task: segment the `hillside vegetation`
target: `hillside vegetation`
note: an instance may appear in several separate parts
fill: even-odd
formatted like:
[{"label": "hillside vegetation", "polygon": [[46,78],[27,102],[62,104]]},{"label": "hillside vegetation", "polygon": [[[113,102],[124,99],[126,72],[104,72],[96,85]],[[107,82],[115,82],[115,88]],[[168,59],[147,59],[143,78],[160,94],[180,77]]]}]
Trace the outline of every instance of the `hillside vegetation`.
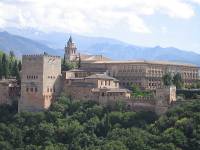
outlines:
[{"label": "hillside vegetation", "polygon": [[62,96],[51,106],[50,110],[44,112],[32,113],[25,112],[18,114],[16,104],[11,105],[13,106],[4,105],[0,107],[0,148],[3,150],[81,150],[196,150],[200,149],[200,103],[199,101],[187,103],[182,106],[171,109],[166,115],[161,116],[158,118],[154,113],[148,112],[132,112],[126,111],[117,103],[114,110],[112,110],[108,107],[103,107],[93,102],[72,102],[67,98]]}]

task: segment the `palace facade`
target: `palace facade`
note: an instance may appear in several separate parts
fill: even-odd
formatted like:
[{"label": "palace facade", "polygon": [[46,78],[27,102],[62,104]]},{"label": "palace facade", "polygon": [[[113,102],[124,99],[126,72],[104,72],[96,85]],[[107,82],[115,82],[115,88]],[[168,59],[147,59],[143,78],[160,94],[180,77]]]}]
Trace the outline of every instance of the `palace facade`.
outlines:
[{"label": "palace facade", "polygon": [[[199,80],[199,67],[194,65],[169,62],[147,61],[112,61],[109,59],[100,55],[83,55],[77,52],[77,48],[71,37],[70,38],[65,47],[65,54],[64,58],[66,62],[81,62],[81,67],[79,68],[61,72],[61,58],[58,56],[52,56],[45,53],[40,55],[23,55],[22,58],[21,87],[21,95],[18,102],[18,111],[39,111],[48,109],[53,101],[59,96],[61,92],[74,100],[81,100],[85,101],[92,100],[104,105],[113,105],[119,100],[123,102],[128,109],[135,110],[143,110],[154,111],[160,114],[165,112],[176,99],[176,87],[165,87],[163,84],[162,77],[167,73],[175,74],[180,73],[184,81],[184,85],[189,85]],[[10,97],[20,89],[19,87],[10,82],[2,82],[0,84],[1,91],[0,92],[0,103],[8,103]],[[152,91],[153,95],[149,97],[137,97],[131,96],[131,92],[129,89],[133,84],[137,85],[143,89]],[[7,98],[3,95],[6,94]],[[14,92],[10,92],[11,89]]]},{"label": "palace facade", "polygon": [[118,79],[120,84],[120,86],[128,88],[132,86],[133,85],[137,85],[143,89],[146,89],[153,90],[157,88],[161,88],[163,85],[163,81],[162,79],[165,74],[170,73],[171,73],[173,77],[176,73],[180,73],[182,77],[185,86],[190,85],[200,79],[200,76],[199,67],[195,65],[180,63],[171,62],[151,61],[97,61],[92,63],[88,62],[83,62],[80,69],[89,72],[107,72],[107,74]]},{"label": "palace facade", "polygon": [[[197,66],[192,64],[180,63],[176,62],[152,61],[113,61],[105,57],[101,56],[102,57],[97,57],[93,56],[91,59],[81,58],[81,66],[79,70],[76,70],[76,74],[81,76],[84,72],[85,74],[102,73],[106,73],[110,76],[115,78],[119,80],[119,85],[122,87],[126,88],[130,88],[133,84],[138,86],[143,89],[154,90],[157,88],[161,88],[163,86],[163,82],[162,77],[166,74],[171,72],[172,76],[176,74],[176,73],[180,73],[183,80],[185,86],[189,86],[200,79],[200,68]],[[65,57],[67,62],[71,62],[78,61],[78,56],[84,56],[82,55],[77,53],[77,49],[74,42],[72,42],[72,38],[70,36],[70,38],[67,45],[68,45],[65,51]],[[76,55],[77,57],[73,56]],[[101,58],[103,59],[98,59]]]}]

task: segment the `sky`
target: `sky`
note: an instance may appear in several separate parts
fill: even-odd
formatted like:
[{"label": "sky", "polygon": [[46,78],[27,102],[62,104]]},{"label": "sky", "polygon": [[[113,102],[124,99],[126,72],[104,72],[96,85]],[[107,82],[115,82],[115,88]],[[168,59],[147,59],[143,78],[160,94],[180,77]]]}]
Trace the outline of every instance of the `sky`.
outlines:
[{"label": "sky", "polygon": [[97,36],[108,37],[121,40],[135,45],[148,46],[155,46],[159,45],[163,47],[167,47],[171,46],[200,53],[200,0],[0,0],[0,28],[4,29],[11,28],[27,29],[30,28],[46,32],[52,32],[56,31],[58,32],[75,33],[88,36]]}]

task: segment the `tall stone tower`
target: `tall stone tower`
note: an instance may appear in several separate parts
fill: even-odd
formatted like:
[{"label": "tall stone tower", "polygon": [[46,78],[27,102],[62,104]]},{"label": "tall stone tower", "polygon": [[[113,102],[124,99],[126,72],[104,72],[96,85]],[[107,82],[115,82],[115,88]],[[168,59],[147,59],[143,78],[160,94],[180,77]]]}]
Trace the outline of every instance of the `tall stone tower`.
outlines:
[{"label": "tall stone tower", "polygon": [[66,46],[65,47],[65,61],[68,62],[74,62],[78,61],[79,55],[77,52],[77,49],[75,44],[72,40],[72,39],[71,35],[68,41]]},{"label": "tall stone tower", "polygon": [[18,104],[18,111],[40,111],[48,108],[55,99],[60,93],[61,89],[61,58],[58,56],[52,56],[45,54],[41,54],[43,55],[24,55],[22,58],[22,68],[21,89],[21,97]]}]

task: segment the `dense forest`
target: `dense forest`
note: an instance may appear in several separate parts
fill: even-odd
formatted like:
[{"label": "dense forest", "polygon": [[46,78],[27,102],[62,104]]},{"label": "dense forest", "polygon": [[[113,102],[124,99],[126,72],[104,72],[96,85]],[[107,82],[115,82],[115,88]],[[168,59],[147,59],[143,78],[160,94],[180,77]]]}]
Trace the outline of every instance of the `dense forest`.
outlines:
[{"label": "dense forest", "polygon": [[3,53],[5,52],[0,51],[0,79],[5,78],[10,78],[15,77],[19,82],[20,80],[20,73],[19,73],[21,69],[21,61],[18,60],[15,56],[14,52],[10,51],[10,53],[9,54]]},{"label": "dense forest", "polygon": [[31,113],[29,112],[17,113],[17,105],[13,104],[12,106],[6,105],[0,106],[0,149],[3,150],[81,150],[196,150],[200,149],[200,101],[190,102],[170,110],[166,114],[159,117],[151,112],[137,112],[125,111],[120,103],[116,103],[114,109],[107,107],[100,106],[94,102],[75,102],[63,96],[61,96],[57,101],[53,103],[49,110],[43,112]]}]

